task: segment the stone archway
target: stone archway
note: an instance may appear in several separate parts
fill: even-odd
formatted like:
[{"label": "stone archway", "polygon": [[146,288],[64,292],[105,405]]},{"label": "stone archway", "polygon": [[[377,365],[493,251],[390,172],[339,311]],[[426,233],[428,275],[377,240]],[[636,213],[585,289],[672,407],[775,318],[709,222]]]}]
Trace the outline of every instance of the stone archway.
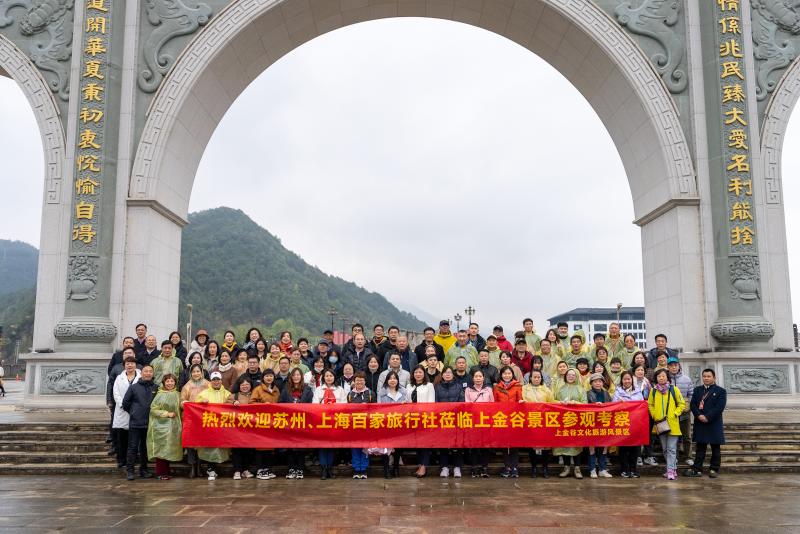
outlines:
[{"label": "stone archway", "polygon": [[70,186],[64,181],[67,168],[66,143],[60,115],[53,93],[41,73],[26,55],[6,37],[0,34],[0,73],[6,74],[18,84],[30,104],[37,122],[42,142],[45,166],[45,182],[42,213],[42,226],[39,256],[34,336],[33,341],[35,350],[52,349],[52,330],[62,315],[65,299],[62,292],[52,289],[63,287],[66,282],[66,263],[62,264],[70,226],[69,216]]},{"label": "stone archway", "polygon": [[[157,257],[180,251],[180,227],[186,216],[195,172],[208,140],[227,109],[250,82],[276,60],[316,36],[355,23],[388,17],[413,16],[440,18],[474,25],[504,36],[542,57],[568,78],[593,106],[613,138],[629,178],[637,222],[642,228],[645,292],[649,329],[671,331],[678,346],[709,347],[703,291],[703,271],[700,253],[695,253],[700,237],[697,185],[690,152],[674,104],[655,69],[632,39],[593,3],[564,0],[538,0],[511,7],[498,0],[475,3],[474,10],[428,0],[413,4],[398,1],[362,8],[342,9],[339,3],[314,9],[298,2],[254,2],[239,0],[229,5],[198,34],[165,79],[151,105],[135,157],[129,185],[127,249],[121,330],[129,331],[141,316],[160,326],[174,325],[178,303],[178,272]],[[138,236],[156,231],[160,237],[155,247],[146,245]],[[160,288],[159,292],[141,292],[141,288]]]}]

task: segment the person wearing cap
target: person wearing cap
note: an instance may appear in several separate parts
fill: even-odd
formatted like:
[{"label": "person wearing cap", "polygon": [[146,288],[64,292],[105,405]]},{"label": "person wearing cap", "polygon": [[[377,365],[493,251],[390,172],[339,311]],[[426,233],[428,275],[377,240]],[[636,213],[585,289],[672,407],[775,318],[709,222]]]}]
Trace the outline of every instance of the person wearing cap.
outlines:
[{"label": "person wearing cap", "polygon": [[427,357],[426,355],[427,347],[431,346],[434,350],[436,355],[440,362],[443,362],[445,358],[445,352],[442,346],[435,341],[434,342],[435,330],[431,327],[426,327],[423,331],[423,341],[415,347],[414,351],[420,364],[424,364]]},{"label": "person wearing cap", "polygon": [[[607,471],[607,447],[602,447],[598,452],[595,447],[589,446],[589,465],[590,477],[594,479],[599,477],[610,478],[613,476]],[[587,403],[594,404],[610,403],[612,399],[605,387],[605,378],[602,373],[593,373],[590,377],[590,388],[587,393]],[[599,467],[599,472],[596,468]]]},{"label": "person wearing cap", "polygon": [[690,377],[684,374],[680,362],[678,355],[668,357],[667,364],[668,375],[670,384],[671,384],[680,390],[686,402],[686,406],[683,413],[679,417],[680,428],[681,432],[680,445],[678,450],[681,455],[691,463],[691,423],[691,401],[694,389],[694,384]]},{"label": "person wearing cap", "polygon": [[204,329],[199,329],[190,344],[190,348],[189,353],[196,352],[200,352],[205,359],[206,350],[209,339],[208,332]]},{"label": "person wearing cap", "polygon": [[[648,403],[650,415],[655,422],[652,431],[660,440],[667,466],[665,477],[669,480],[675,480],[677,476],[677,446],[678,440],[681,435],[679,417],[684,412],[686,403],[679,389],[669,383],[668,370],[659,368],[655,373],[655,383],[649,394]],[[660,433],[658,424],[662,421],[667,421],[669,427]]]},{"label": "person wearing cap", "polygon": [[445,354],[449,351],[449,350],[456,342],[456,337],[450,332],[450,324],[448,320],[441,320],[439,324],[439,331],[434,337],[434,341],[441,346]]},{"label": "person wearing cap", "polygon": [[508,351],[510,353],[514,351],[514,347],[510,341],[504,336],[504,331],[502,325],[496,325],[493,329],[493,335],[497,338],[498,347],[502,350]]},{"label": "person wearing cap", "polygon": [[503,351],[498,347],[497,338],[494,334],[487,336],[486,341],[486,345],[485,349],[489,352],[489,363],[499,369],[501,367],[500,356]]},{"label": "person wearing cap", "polygon": [[161,345],[161,354],[151,362],[154,372],[154,382],[161,385],[163,377],[168,373],[180,378],[184,368],[184,364],[182,360],[174,355],[174,346],[171,341],[165,340]]},{"label": "person wearing cap", "polygon": [[322,339],[320,339],[320,342],[324,341],[327,343],[329,351],[335,351],[341,355],[343,348],[334,343],[334,334],[332,330],[325,330],[322,335]]},{"label": "person wearing cap", "polygon": [[[222,373],[218,371],[213,371],[210,376],[210,382],[209,386],[198,394],[195,400],[196,402],[206,404],[212,403],[217,404],[225,404],[229,402],[231,398],[231,394],[222,384]],[[230,456],[230,449],[220,448],[197,448],[198,456],[200,460],[207,462],[208,466],[207,471],[207,476],[209,481],[216,481],[218,465],[228,460]]]},{"label": "person wearing cap", "polygon": [[460,330],[457,334],[457,343],[451,346],[446,353],[445,366],[455,366],[456,359],[463,356],[466,360],[467,366],[470,367],[478,364],[478,353],[474,346],[467,344],[468,334],[465,330]]}]

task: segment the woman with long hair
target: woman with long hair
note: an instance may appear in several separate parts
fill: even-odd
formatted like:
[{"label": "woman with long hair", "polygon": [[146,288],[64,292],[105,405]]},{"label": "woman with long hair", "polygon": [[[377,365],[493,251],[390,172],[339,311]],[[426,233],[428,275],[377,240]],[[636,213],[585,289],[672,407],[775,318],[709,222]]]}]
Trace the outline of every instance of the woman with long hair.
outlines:
[{"label": "woman with long hair", "polygon": [[[428,380],[428,373],[426,367],[422,365],[419,365],[413,369],[409,383],[410,401],[413,403],[432,403],[436,401],[435,390],[434,384]],[[418,468],[414,475],[418,478],[425,477],[431,454],[431,449],[417,449],[416,453],[418,464]]]},{"label": "woman with long hair", "polygon": [[[284,389],[279,398],[279,403],[312,403],[314,395],[312,388],[304,382],[303,374],[300,369],[295,368],[290,371],[289,379]],[[286,476],[287,479],[302,479],[304,476],[304,461],[305,449],[287,449],[288,462],[288,472]]]},{"label": "woman with long hair", "polygon": [[[327,369],[322,372],[321,381],[321,385],[315,389],[312,403],[328,405],[347,402],[347,396],[342,387],[336,384],[336,376],[332,370]],[[318,451],[322,480],[326,480],[329,478],[335,478],[333,471],[333,462],[335,449],[329,448],[325,448]]]}]

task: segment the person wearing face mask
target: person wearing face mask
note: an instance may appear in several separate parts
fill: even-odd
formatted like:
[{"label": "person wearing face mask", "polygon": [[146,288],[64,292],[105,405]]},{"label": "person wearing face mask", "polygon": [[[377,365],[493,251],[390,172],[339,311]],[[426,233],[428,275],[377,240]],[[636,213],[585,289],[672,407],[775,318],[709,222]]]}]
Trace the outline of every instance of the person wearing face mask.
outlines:
[{"label": "person wearing face mask", "polygon": [[322,359],[318,359],[313,362],[313,366],[311,370],[304,375],[304,382],[312,388],[312,390],[322,385],[322,374],[325,369],[325,363]]},{"label": "person wearing face mask", "polygon": [[341,372],[344,362],[337,351],[330,351],[326,358],[323,359],[326,363],[326,367],[334,371],[334,374],[338,376]]}]

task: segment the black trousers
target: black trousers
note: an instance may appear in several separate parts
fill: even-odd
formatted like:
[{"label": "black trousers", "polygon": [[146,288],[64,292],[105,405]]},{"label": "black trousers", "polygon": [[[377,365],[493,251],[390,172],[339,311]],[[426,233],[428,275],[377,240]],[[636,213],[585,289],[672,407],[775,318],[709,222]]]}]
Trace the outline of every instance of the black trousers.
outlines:
[{"label": "black trousers", "polygon": [[473,467],[480,467],[484,468],[488,466],[489,461],[491,453],[493,453],[493,449],[478,448],[476,449],[470,449],[470,462]]},{"label": "black trousers", "polygon": [[134,470],[134,466],[138,452],[140,464],[140,472],[147,471],[147,447],[146,442],[147,428],[130,428],[128,432],[127,465],[127,471],[132,473]]},{"label": "black trousers", "polygon": [[624,473],[630,473],[637,472],[637,460],[640,448],[639,446],[624,446],[619,448],[619,456],[621,467],[621,471]]},{"label": "black trousers", "polygon": [[286,449],[287,457],[287,465],[288,469],[293,469],[304,470],[305,458],[306,449]]},{"label": "black trousers", "polygon": [[129,436],[129,430],[127,429],[118,428],[113,430],[116,440],[115,447],[116,445],[116,456],[119,464],[124,464],[127,460],[127,456]]},{"label": "black trousers", "polygon": [[[708,444],[697,442],[696,445],[696,449],[694,465],[694,469],[698,471],[702,471],[703,464],[705,460]],[[719,471],[721,463],[721,448],[720,444],[710,444],[711,449],[710,470]]]},{"label": "black trousers", "polygon": [[254,450],[250,448],[234,448],[231,450],[232,454],[232,460],[235,471],[241,471],[248,470],[253,462]]},{"label": "black trousers", "polygon": [[274,463],[274,450],[255,450],[255,461],[257,469],[267,469],[271,467]]},{"label": "black trousers", "polygon": [[538,464],[546,468],[549,460],[550,450],[546,449],[541,450],[541,454],[537,454],[535,449],[529,449],[529,453],[531,465],[534,469]]}]

